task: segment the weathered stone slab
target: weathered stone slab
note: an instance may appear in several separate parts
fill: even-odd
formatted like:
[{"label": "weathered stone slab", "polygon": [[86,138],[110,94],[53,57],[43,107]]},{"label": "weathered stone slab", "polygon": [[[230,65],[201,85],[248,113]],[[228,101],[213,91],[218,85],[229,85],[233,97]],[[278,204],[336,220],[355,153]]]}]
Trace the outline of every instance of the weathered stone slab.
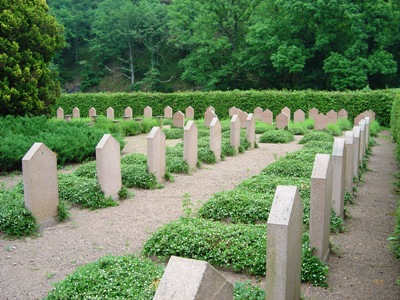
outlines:
[{"label": "weathered stone slab", "polygon": [[262,113],[261,118],[261,122],[268,124],[273,124],[273,114],[271,110],[267,109]]},{"label": "weathered stone slab", "polygon": [[255,147],[255,127],[256,119],[253,114],[249,114],[246,121],[246,139],[250,144],[250,149],[254,149]]},{"label": "weathered stone slab", "polygon": [[360,135],[361,131],[359,126],[354,126],[353,129],[353,174],[354,177],[357,177],[359,172],[359,167],[360,161],[359,157],[360,147]]},{"label": "weathered stone slab", "polygon": [[248,115],[246,112],[240,112],[239,116],[241,128],[246,128]]},{"label": "weathered stone slab", "polygon": [[240,124],[240,120],[238,115],[233,115],[231,119],[230,126],[230,145],[235,148],[236,151],[238,151],[240,144],[240,128],[241,130]]},{"label": "weathered stone slab", "polygon": [[209,264],[207,262],[173,256],[171,256],[158,287],[153,300],[204,300],[208,299],[217,300],[233,300],[233,285],[227,280],[215,269]]},{"label": "weathered stone slab", "polygon": [[326,129],[328,123],[328,119],[324,114],[320,113],[314,119],[314,129],[317,130],[321,130]]},{"label": "weathered stone slab", "polygon": [[346,162],[345,139],[343,138],[335,138],[334,143],[332,155],[332,172],[333,176],[332,183],[332,208],[336,215],[344,219],[344,203],[345,181]]},{"label": "weathered stone slab", "polygon": [[278,186],[275,195],[272,205],[267,224],[267,248],[266,281],[266,295],[268,295],[268,299],[300,299],[301,279],[301,264],[302,242],[303,212],[303,206],[296,186]]},{"label": "weathered stone slab", "polygon": [[299,109],[295,111],[294,116],[294,122],[304,122],[305,120],[305,114],[303,110]]},{"label": "weathered stone slab", "polygon": [[360,146],[359,157],[360,163],[362,162],[365,152],[366,148],[365,147],[365,138],[366,140],[365,131],[365,119],[363,119],[359,122],[360,132]]},{"label": "weathered stone slab", "polygon": [[360,121],[366,117],[364,114],[365,113],[362,113],[360,114],[354,118],[354,126],[358,126]]},{"label": "weathered stone slab", "polygon": [[110,134],[105,134],[97,145],[96,148],[96,167],[98,180],[102,191],[104,192],[105,197],[111,197],[115,200],[119,198],[118,193],[122,186],[121,168],[120,145],[118,141]]},{"label": "weathered stone slab", "polygon": [[354,145],[354,135],[353,131],[346,131],[345,134],[345,155],[346,159],[345,166],[345,190],[350,193],[353,194],[353,177],[354,177],[353,173]]},{"label": "weathered stone slab", "polygon": [[180,128],[183,128],[184,126],[185,117],[183,113],[181,111],[177,111],[177,112],[173,114],[173,126]]},{"label": "weathered stone slab", "polygon": [[288,107],[284,107],[281,111],[281,113],[285,113],[288,117],[290,122],[291,118],[291,111]]},{"label": "weathered stone slab", "polygon": [[110,108],[107,108],[106,115],[108,119],[113,120],[114,120],[114,109],[112,107],[108,107]]},{"label": "weathered stone slab", "polygon": [[319,113],[318,109],[314,108],[312,108],[309,112],[309,119],[314,119],[315,121],[315,119],[319,114]]},{"label": "weathered stone slab", "polygon": [[64,119],[64,111],[60,106],[57,110],[57,119],[65,120]]},{"label": "weathered stone slab", "polygon": [[214,118],[211,123],[210,126],[210,148],[213,152],[217,162],[221,160],[222,145],[221,138],[221,124],[218,118]]},{"label": "weathered stone slab", "polygon": [[207,109],[212,110],[215,114],[215,108],[212,106],[208,106]]},{"label": "weathered stone slab", "polygon": [[152,108],[148,106],[147,105],[144,109],[144,118],[152,118]]},{"label": "weathered stone slab", "polygon": [[183,155],[184,161],[186,161],[189,166],[190,171],[191,170],[195,169],[197,164],[198,158],[198,130],[196,125],[194,121],[190,120],[190,122],[189,120],[184,128],[184,132],[183,145],[184,143]]},{"label": "weathered stone slab", "polygon": [[338,113],[336,111],[332,110],[330,110],[326,115],[327,119],[327,123],[329,124],[333,124],[337,122],[338,118]]},{"label": "weathered stone slab", "polygon": [[169,106],[168,106],[164,108],[164,118],[169,119],[171,119],[173,116],[173,112],[171,107]]},{"label": "weathered stone slab", "polygon": [[367,110],[369,111],[365,111],[363,114],[366,116],[364,117],[368,117],[370,118],[370,122],[375,121],[375,119],[376,115],[374,111],[370,110]]},{"label": "weathered stone slab", "polygon": [[260,120],[261,118],[262,112],[263,114],[263,109],[260,107],[256,107],[253,112],[253,114],[256,120]]},{"label": "weathered stone slab", "polygon": [[341,109],[338,113],[338,118],[344,119],[348,119],[348,113],[345,109]]},{"label": "weathered stone slab", "polygon": [[96,113],[96,109],[92,107],[89,109],[89,110],[88,114],[90,119],[94,119],[92,118],[97,115]]},{"label": "weathered stone slab", "polygon": [[151,131],[147,137],[147,155],[148,159],[147,162],[148,172],[154,174],[158,180],[162,180],[165,175],[166,165],[166,140],[165,135],[162,131],[160,127],[153,127]]},{"label": "weathered stone slab", "polygon": [[310,246],[315,249],[315,255],[321,260],[325,262],[329,259],[329,245],[330,223],[330,219],[332,203],[332,172],[331,159],[329,154],[316,154],[311,179],[310,211]]},{"label": "weathered stone slab", "polygon": [[127,120],[132,120],[133,114],[132,108],[128,107],[126,107],[124,111],[124,119]]},{"label": "weathered stone slab", "polygon": [[232,117],[234,115],[239,115],[238,110],[236,107],[231,107],[229,110],[229,116]]},{"label": "weathered stone slab", "polygon": [[194,121],[194,111],[193,107],[190,106],[186,108],[185,113],[187,119],[193,119]]},{"label": "weathered stone slab", "polygon": [[367,150],[369,146],[369,142],[370,128],[370,117],[366,117],[365,119],[365,123],[366,139],[365,144],[366,150]]},{"label": "weathered stone slab", "polygon": [[81,118],[80,117],[80,111],[78,107],[74,107],[72,111],[72,118],[77,119]]},{"label": "weathered stone slab", "polygon": [[288,128],[289,122],[289,116],[282,112],[276,116],[276,128],[280,129],[284,129]]},{"label": "weathered stone slab", "polygon": [[212,120],[217,117],[213,110],[209,108],[208,107],[204,115],[205,125],[205,127],[209,128]]},{"label": "weathered stone slab", "polygon": [[56,154],[51,151],[44,143],[34,143],[30,149],[22,159],[22,167],[24,192],[25,206],[32,214],[35,218],[37,223],[43,228],[56,224],[56,218],[58,211],[58,206],[59,202],[58,193],[57,162]]}]

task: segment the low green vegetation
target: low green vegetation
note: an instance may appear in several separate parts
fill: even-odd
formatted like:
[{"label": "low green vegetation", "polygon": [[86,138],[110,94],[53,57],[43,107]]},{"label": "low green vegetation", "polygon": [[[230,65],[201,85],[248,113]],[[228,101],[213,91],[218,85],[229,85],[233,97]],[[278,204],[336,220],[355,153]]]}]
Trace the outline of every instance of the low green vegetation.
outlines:
[{"label": "low green vegetation", "polygon": [[259,142],[262,143],[288,143],[294,140],[294,137],[292,132],[284,130],[276,130],[272,131],[267,131],[260,136]]},{"label": "low green vegetation", "polygon": [[305,122],[292,122],[292,120],[289,124],[288,130],[293,134],[296,135],[305,135],[308,131],[307,123]]}]

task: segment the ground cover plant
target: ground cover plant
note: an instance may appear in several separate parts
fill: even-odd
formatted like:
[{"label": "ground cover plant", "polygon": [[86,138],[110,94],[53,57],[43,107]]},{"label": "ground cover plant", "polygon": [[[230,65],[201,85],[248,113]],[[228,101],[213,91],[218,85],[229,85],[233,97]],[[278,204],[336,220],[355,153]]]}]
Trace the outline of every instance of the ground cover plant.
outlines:
[{"label": "ground cover plant", "polygon": [[294,137],[292,132],[284,130],[276,130],[272,131],[267,131],[260,136],[259,141],[261,143],[288,143],[294,140]]}]

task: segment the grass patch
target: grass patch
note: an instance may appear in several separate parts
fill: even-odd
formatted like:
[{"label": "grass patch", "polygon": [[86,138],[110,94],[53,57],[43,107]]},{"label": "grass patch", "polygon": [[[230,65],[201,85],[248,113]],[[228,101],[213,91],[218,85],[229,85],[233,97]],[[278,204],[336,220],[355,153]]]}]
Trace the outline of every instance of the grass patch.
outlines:
[{"label": "grass patch", "polygon": [[292,134],[291,132],[284,130],[277,130],[273,131],[268,131],[261,135],[261,136],[259,140],[260,143],[288,143],[294,140],[293,132]]}]

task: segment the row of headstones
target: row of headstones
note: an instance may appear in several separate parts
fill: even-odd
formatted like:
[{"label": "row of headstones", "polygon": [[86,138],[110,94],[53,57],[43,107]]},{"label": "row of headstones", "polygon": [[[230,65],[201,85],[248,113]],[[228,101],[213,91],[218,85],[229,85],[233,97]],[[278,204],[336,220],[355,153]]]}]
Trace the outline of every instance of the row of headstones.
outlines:
[{"label": "row of headstones", "polygon": [[[369,127],[370,117],[359,120],[358,126],[354,126],[352,131],[346,131],[345,138],[335,138],[332,154],[316,154],[311,179],[310,212],[310,246],[316,249],[315,255],[321,260],[327,261],[329,256],[330,213],[332,208],[338,216],[343,217],[344,191],[353,192],[353,177],[358,175],[359,165],[368,147]],[[278,186],[275,193],[267,224],[266,293],[269,299],[300,299],[303,213],[303,206],[297,186]],[[207,263],[190,259],[175,257],[171,257],[156,293],[154,299],[233,299],[233,286],[220,273]]]}]

